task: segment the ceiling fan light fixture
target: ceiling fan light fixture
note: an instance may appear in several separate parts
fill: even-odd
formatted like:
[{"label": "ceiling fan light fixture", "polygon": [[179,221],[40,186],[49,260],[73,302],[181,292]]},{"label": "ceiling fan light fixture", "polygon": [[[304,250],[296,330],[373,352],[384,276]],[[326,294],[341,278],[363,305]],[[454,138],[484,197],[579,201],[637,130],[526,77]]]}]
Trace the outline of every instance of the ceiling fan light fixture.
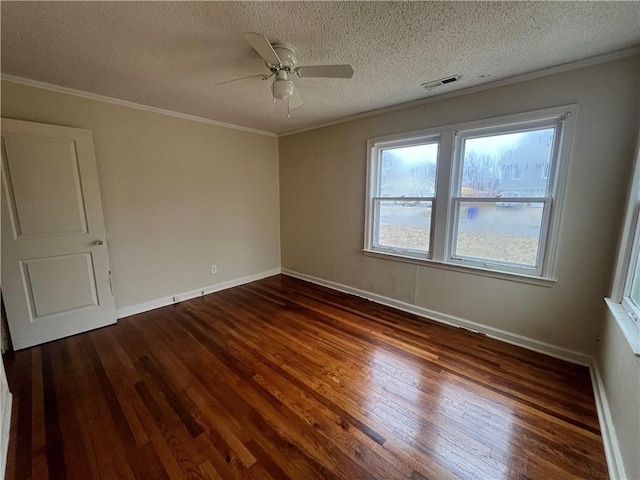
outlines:
[{"label": "ceiling fan light fixture", "polygon": [[273,93],[274,97],[278,99],[283,100],[290,98],[293,94],[295,88],[293,82],[288,79],[285,72],[278,72],[275,79],[273,89]]}]

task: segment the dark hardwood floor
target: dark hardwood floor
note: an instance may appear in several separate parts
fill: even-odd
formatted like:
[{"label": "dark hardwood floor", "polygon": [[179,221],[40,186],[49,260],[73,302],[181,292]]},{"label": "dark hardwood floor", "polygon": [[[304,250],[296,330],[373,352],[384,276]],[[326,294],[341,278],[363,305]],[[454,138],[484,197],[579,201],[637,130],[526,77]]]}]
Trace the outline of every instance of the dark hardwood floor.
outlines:
[{"label": "dark hardwood floor", "polygon": [[5,356],[5,361],[14,403],[7,478],[129,479],[242,478],[445,479],[452,478],[523,479],[606,478],[607,472],[593,394],[587,369],[474,334],[284,276],[274,277],[124,319],[116,325]]}]

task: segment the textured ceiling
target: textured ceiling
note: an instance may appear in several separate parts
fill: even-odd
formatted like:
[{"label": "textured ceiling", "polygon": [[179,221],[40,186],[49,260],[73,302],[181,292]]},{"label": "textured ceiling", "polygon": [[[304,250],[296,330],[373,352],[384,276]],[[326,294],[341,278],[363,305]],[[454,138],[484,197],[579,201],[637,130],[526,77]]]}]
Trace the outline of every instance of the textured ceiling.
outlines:
[{"label": "textured ceiling", "polygon": [[[640,2],[124,2],[1,2],[1,64],[3,73],[215,120],[277,133],[306,128],[348,116],[554,66],[640,44]],[[288,42],[297,50],[299,65],[350,63],[356,71],[352,79],[295,79],[305,103],[287,119],[285,102],[272,103],[268,82],[242,83],[214,87],[215,83],[266,71],[261,59],[241,37],[244,32],[261,32],[273,42]],[[427,92],[420,83],[455,74],[463,76],[460,81]]]}]

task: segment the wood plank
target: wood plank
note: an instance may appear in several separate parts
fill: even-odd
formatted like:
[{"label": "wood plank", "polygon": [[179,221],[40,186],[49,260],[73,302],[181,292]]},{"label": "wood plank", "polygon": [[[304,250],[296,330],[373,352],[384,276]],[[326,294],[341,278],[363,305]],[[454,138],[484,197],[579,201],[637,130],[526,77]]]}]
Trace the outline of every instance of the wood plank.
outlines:
[{"label": "wood plank", "polygon": [[44,403],[42,400],[44,393],[42,370],[41,349],[35,347],[32,351],[33,358],[32,365],[32,409],[32,477],[34,480],[45,479],[49,477],[48,468],[48,464],[46,456],[46,437],[44,429]]},{"label": "wood plank", "polygon": [[[52,354],[49,361],[53,363],[53,368],[58,374],[56,381],[58,403],[57,407],[60,412],[68,412],[68,415],[59,415],[60,426],[64,449],[64,457],[66,469],[66,478],[73,479],[82,479],[91,477],[89,457],[84,440],[81,435],[78,418],[79,410],[74,408],[73,401],[74,394],[72,389],[74,377],[71,362],[65,345],[61,343],[50,344]],[[47,445],[50,440],[47,438]]]},{"label": "wood plank", "polygon": [[[14,390],[15,400],[19,398],[19,402],[13,406],[18,414],[17,432],[19,432],[15,451],[16,465],[15,478],[19,480],[32,478],[32,414],[33,410],[32,405],[32,385],[31,370],[32,350],[24,352],[20,352],[16,357],[15,365],[10,365],[15,368],[16,384],[19,380],[19,385]],[[42,407],[43,415],[40,420],[41,430],[44,433],[44,400],[39,400]],[[11,382],[11,375],[9,379]]]},{"label": "wood plank", "polygon": [[42,346],[43,393],[45,433],[48,467],[50,478],[55,479],[66,479],[67,475],[64,457],[64,441],[61,430],[58,403],[52,358],[53,343],[49,343]]}]

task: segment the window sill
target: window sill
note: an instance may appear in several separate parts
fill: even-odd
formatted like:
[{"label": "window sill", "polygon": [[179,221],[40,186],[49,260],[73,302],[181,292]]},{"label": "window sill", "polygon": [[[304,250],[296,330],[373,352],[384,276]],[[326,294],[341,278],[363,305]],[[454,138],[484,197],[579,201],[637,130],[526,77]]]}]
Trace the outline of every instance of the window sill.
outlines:
[{"label": "window sill", "polygon": [[466,266],[441,262],[433,260],[389,253],[363,249],[363,254],[367,256],[413,264],[423,266],[483,276],[509,281],[547,287],[551,287],[556,283],[556,279],[529,276],[515,273],[500,272],[479,267]]},{"label": "window sill", "polygon": [[605,298],[605,301],[611,313],[614,317],[628,342],[635,356],[640,358],[640,331],[621,304],[616,302],[610,298]]}]

